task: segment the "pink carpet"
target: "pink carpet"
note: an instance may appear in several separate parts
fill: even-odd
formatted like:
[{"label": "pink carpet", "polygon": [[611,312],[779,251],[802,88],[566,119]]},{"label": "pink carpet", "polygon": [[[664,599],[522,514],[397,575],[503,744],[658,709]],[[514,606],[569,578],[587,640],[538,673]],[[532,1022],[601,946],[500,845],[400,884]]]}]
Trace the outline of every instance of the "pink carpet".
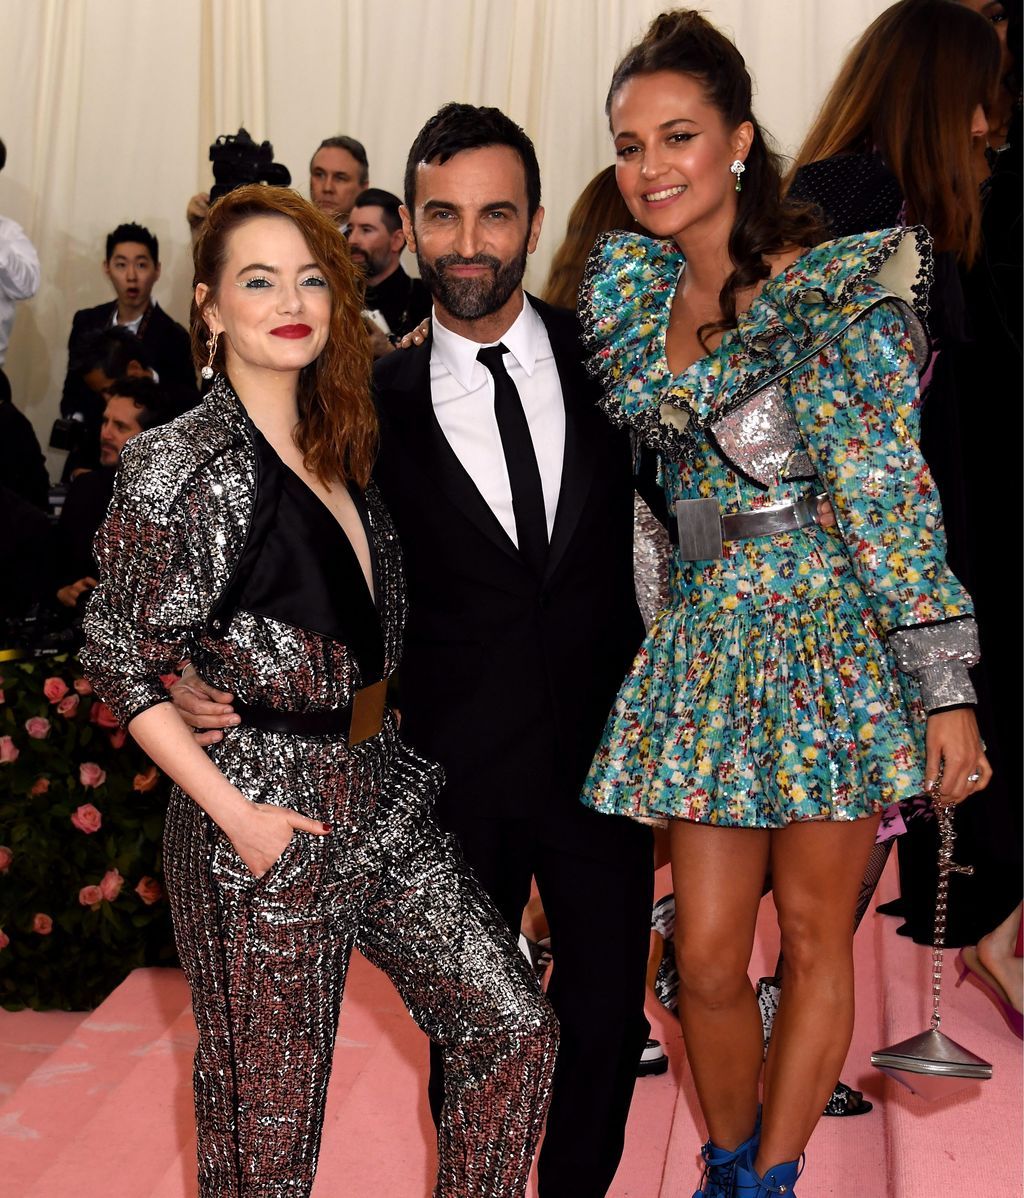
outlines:
[{"label": "pink carpet", "polygon": [[[0,1192],[13,1198],[194,1198],[195,1189],[190,1074],[194,1034],[185,982],[175,970],[139,970],[92,1014],[0,1013]],[[948,953],[943,1030],[995,1065],[995,1079],[930,1105],[870,1068],[870,1050],[920,1031],[927,1025],[930,952],[895,936],[896,920],[870,915],[858,938],[858,1022],[844,1079],[869,1093],[877,1108],[864,1118],[822,1120],[812,1141],[799,1198],[939,1198],[953,1185],[957,1194],[1003,1198],[1021,1194],[1021,1046],[987,995],[971,983],[955,989],[955,953]],[[359,957],[353,960],[335,1060],[316,1198],[428,1198],[432,1165],[431,1126],[423,1091],[427,1057],[425,1040],[409,1019],[390,984]],[[702,1134],[679,1032],[669,1015],[654,1005],[650,1017],[673,1062],[669,1075],[638,1081],[624,1158],[609,1198],[680,1198],[691,1193],[697,1181],[696,1153]],[[771,904],[766,900],[752,973],[767,972],[777,953]],[[880,888],[879,902],[893,894],[891,873]]]}]

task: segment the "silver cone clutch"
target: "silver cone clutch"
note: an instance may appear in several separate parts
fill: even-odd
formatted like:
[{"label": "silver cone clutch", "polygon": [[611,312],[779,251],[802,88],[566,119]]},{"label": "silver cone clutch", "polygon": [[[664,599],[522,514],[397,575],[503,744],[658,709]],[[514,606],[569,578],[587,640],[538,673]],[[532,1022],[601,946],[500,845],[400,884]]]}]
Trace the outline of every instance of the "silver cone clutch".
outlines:
[{"label": "silver cone clutch", "polygon": [[992,1076],[992,1065],[936,1029],[929,1029],[897,1044],[873,1053],[871,1059],[873,1065],[926,1100],[930,1101],[950,1095],[980,1080],[989,1080]]},{"label": "silver cone clutch", "polygon": [[992,1064],[977,1056],[940,1031],[940,1006],[949,876],[952,872],[973,873],[973,867],[956,865],[952,859],[954,832],[952,807],[936,804],[935,811],[939,823],[940,837],[938,868],[938,884],[933,942],[932,994],[933,1008],[930,1028],[906,1040],[873,1053],[871,1059],[873,1065],[927,1101],[948,1096],[976,1082],[990,1079],[993,1073]]}]

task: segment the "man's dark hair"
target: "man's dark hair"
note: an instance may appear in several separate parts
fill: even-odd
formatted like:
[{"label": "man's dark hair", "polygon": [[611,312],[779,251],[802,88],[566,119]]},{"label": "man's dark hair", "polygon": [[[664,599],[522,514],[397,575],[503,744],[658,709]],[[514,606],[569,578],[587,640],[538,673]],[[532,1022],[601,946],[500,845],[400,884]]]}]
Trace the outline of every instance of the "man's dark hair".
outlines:
[{"label": "man's dark hair", "polygon": [[2,139],[0,139],[0,171],[2,171],[6,163],[7,152],[6,147]]},{"label": "man's dark hair", "polygon": [[541,194],[540,172],[533,143],[521,127],[498,109],[451,102],[445,105],[427,121],[415,139],[408,156],[404,181],[405,204],[410,213],[414,213],[416,169],[420,163],[435,163],[442,165],[459,152],[491,146],[508,146],[519,155],[524,169],[528,202],[528,218],[532,218],[540,206]]},{"label": "man's dark hair", "polygon": [[125,376],[130,363],[134,360],[146,369],[152,368],[148,352],[142,340],[128,329],[120,326],[97,331],[85,338],[73,355],[69,365],[71,373],[80,378],[98,368],[107,379],[119,379]]},{"label": "man's dark hair", "polygon": [[355,139],[346,135],[338,135],[323,140],[317,148],[310,161],[310,172],[313,168],[313,161],[319,151],[325,148],[334,148],[346,151],[353,157],[360,166],[360,182],[365,184],[369,177],[368,159],[366,151],[362,143]]},{"label": "man's dark hair", "polygon": [[390,233],[396,232],[401,226],[400,208],[401,202],[398,196],[385,190],[377,188],[369,188],[359,194],[352,205],[353,210],[360,207],[379,207],[382,211],[382,221]]},{"label": "man's dark hair", "polygon": [[143,430],[161,425],[173,419],[177,413],[177,409],[168,399],[160,385],[154,379],[139,377],[125,377],[117,380],[109,389],[108,396],[130,399],[138,410],[136,417]]},{"label": "man's dark hair", "polygon": [[133,222],[119,224],[106,238],[106,256],[105,260],[109,262],[117,245],[121,243],[132,242],[145,245],[149,252],[155,264],[159,264],[159,246],[157,237],[146,228]]}]

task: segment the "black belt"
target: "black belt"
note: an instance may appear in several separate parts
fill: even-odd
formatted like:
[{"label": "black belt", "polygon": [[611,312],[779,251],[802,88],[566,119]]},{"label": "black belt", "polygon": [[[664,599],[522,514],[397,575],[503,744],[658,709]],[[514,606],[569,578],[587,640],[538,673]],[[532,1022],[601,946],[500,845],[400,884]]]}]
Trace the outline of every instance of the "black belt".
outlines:
[{"label": "black belt", "polygon": [[303,712],[287,711],[233,701],[233,707],[243,724],[262,731],[302,736],[344,736],[351,747],[378,734],[382,730],[387,684],[387,678],[376,683],[356,691],[352,702],[342,707],[327,710]]}]

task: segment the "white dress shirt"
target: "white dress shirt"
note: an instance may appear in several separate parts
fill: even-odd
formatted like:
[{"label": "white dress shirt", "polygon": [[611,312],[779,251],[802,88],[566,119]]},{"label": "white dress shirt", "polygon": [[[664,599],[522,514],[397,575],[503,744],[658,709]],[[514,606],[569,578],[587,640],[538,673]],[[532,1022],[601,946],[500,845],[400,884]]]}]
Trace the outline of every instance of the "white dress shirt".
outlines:
[{"label": "white dress shirt", "polygon": [[[433,337],[430,364],[431,395],[434,412],[446,439],[511,540],[518,545],[510,481],[494,410],[494,377],[476,358],[482,346],[442,326],[434,310],[432,322]],[[500,339],[508,351],[502,360],[519,393],[529,427],[541,477],[548,533],[550,539],[559,497],[565,437],[565,411],[558,372],[546,328],[536,311],[525,298],[522,313]]]},{"label": "white dress shirt", "polygon": [[0,216],[0,367],[4,363],[15,312],[15,302],[29,299],[36,293],[40,280],[40,267],[36,250],[20,226],[12,220]]}]

